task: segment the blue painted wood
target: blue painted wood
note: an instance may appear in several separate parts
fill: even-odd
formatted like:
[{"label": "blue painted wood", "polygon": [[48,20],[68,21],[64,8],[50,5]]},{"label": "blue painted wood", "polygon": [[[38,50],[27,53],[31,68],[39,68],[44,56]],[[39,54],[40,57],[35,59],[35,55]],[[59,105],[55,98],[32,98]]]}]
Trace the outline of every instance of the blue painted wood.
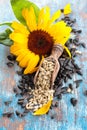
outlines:
[{"label": "blue painted wood", "polygon": [[[13,92],[13,88],[17,83],[19,77],[15,74],[15,70],[16,70],[20,69],[15,64],[14,68],[9,69],[6,65],[7,60],[6,57],[9,53],[9,48],[2,45],[0,45],[0,130],[87,130],[87,97],[84,96],[83,93],[86,88],[87,90],[87,53],[86,49],[79,48],[82,52],[82,56],[77,58],[76,61],[82,68],[83,76],[83,81],[78,89],[75,89],[73,94],[65,95],[63,95],[63,99],[60,101],[59,102],[59,108],[55,109],[54,112],[56,112],[56,119],[52,120],[49,115],[45,115],[37,117],[38,116],[31,116],[33,115],[29,113],[26,117],[20,119],[15,115],[12,119],[4,118],[2,116],[2,112],[10,109],[12,110],[16,110],[21,109],[22,112],[22,110],[17,104],[17,98]],[[87,0],[71,0],[47,0],[40,1],[38,0],[31,0],[34,1],[40,7],[47,5],[51,7],[51,11],[52,13],[58,9],[59,8],[63,8],[67,3],[71,3],[72,11],[72,17],[75,17],[77,20],[77,24],[76,28],[82,29],[82,33],[80,39],[82,41],[86,43],[87,43]],[[15,20],[15,18],[12,11],[9,0],[0,0],[0,23],[3,22]],[[74,96],[78,99],[78,103],[76,107],[73,107],[70,103],[70,98],[72,97]],[[3,101],[10,100],[8,99],[12,99],[12,102],[10,108],[5,106],[3,102]],[[74,75],[71,82],[72,82],[76,79],[81,78],[75,75]],[[0,31],[2,31],[2,30],[7,27],[0,27]],[[74,83],[73,86],[75,86]]]}]

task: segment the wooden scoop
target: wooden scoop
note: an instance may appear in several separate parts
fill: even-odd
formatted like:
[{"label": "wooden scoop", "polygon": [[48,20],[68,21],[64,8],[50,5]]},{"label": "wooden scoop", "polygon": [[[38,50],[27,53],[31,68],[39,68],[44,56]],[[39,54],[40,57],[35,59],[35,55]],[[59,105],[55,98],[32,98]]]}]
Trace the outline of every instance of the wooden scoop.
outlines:
[{"label": "wooden scoop", "polygon": [[[51,61],[55,64],[54,67],[54,71],[52,73],[51,79],[49,79],[50,81],[50,87],[52,90],[54,82],[59,71],[60,67],[60,65],[58,61],[59,57],[62,55],[63,51],[63,47],[59,44],[55,44],[52,49],[51,55],[50,56],[45,58],[40,65],[38,70],[37,70],[36,74],[34,78],[34,83],[35,85],[37,81],[38,83],[38,78],[37,78],[39,73],[41,73],[40,68],[41,66],[42,68],[42,64],[43,64],[45,60],[50,61]],[[46,72],[47,72],[47,71],[46,70]],[[38,87],[39,87],[39,86],[38,85]]]}]

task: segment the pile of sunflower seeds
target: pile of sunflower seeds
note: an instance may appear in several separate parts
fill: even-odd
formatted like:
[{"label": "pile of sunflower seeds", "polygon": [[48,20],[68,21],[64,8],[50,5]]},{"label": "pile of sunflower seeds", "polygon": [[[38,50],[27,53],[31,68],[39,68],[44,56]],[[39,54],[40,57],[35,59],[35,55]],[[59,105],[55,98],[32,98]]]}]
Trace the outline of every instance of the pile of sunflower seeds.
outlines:
[{"label": "pile of sunflower seeds", "polygon": [[52,73],[53,73],[55,65],[55,61],[52,60],[51,62],[51,59],[45,59],[41,66],[39,70],[35,84],[35,86],[38,90],[39,87],[42,88],[43,91],[44,89],[47,90],[50,88],[51,84]]}]

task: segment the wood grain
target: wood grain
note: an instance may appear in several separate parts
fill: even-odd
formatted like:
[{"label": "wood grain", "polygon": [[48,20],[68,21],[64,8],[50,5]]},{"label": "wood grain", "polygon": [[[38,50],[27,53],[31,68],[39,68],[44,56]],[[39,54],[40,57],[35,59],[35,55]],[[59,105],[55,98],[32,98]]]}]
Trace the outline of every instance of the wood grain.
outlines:
[{"label": "wood grain", "polygon": [[[7,119],[9,118],[2,117],[2,112],[3,112],[9,109],[3,102],[9,99],[10,100],[11,99],[12,100],[11,107],[14,110],[20,109],[20,108],[17,104],[17,98],[13,92],[13,87],[16,85],[19,78],[16,74],[15,71],[19,69],[16,65],[12,68],[11,69],[6,66],[7,59],[6,57],[9,53],[9,48],[2,45],[0,45],[0,130],[87,130],[87,96],[86,98],[83,94],[84,90],[87,90],[87,50],[85,49],[80,48],[80,49],[82,52],[82,56],[77,58],[76,61],[78,64],[78,65],[82,67],[83,77],[83,81],[78,89],[75,89],[73,94],[71,95],[63,95],[63,99],[61,101],[60,100],[58,105],[59,107],[54,109],[50,114],[54,113],[56,118],[52,120],[49,115],[45,115],[37,117],[38,116],[32,116],[32,114],[30,112],[26,117],[22,118],[18,118],[16,115],[11,118],[13,119]],[[32,0],[35,2],[41,7],[44,5],[49,5],[51,8],[52,13],[59,8],[63,8],[65,4],[70,3],[71,3],[72,11],[72,17],[76,18],[77,22],[76,28],[81,29],[82,29],[82,33],[80,39],[80,41],[87,43],[87,0],[64,0],[47,0],[49,1],[44,0],[41,2],[38,0]],[[11,9],[10,2],[9,0],[0,0],[0,23],[2,22],[11,21],[15,19]],[[71,97],[75,97],[78,99],[78,103],[76,107],[73,107],[70,103],[70,99]],[[72,81],[79,78],[79,77],[75,75],[76,76],[72,77]],[[1,31],[7,27],[0,27],[0,31]]]}]

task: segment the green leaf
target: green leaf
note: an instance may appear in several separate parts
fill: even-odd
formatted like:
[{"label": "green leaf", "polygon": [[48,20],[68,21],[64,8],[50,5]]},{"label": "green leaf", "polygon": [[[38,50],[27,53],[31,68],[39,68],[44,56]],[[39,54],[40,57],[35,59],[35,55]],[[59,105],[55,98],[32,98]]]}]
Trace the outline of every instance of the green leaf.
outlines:
[{"label": "green leaf", "polygon": [[13,43],[13,41],[9,38],[9,34],[12,32],[8,27],[4,32],[0,33],[0,44],[2,44],[8,46],[12,45]]},{"label": "green leaf", "polygon": [[26,24],[24,19],[22,15],[22,12],[23,8],[28,8],[29,10],[30,6],[33,6],[35,13],[36,17],[36,21],[38,19],[39,9],[35,4],[27,0],[10,0],[13,11],[16,17],[21,23]]},{"label": "green leaf", "polygon": [[11,46],[13,43],[13,41],[8,38],[9,39],[0,40],[0,44],[2,44],[6,46]]},{"label": "green leaf", "polygon": [[0,26],[2,26],[6,25],[10,27],[11,27],[12,22],[11,24],[11,22],[6,22],[4,23],[0,23]]},{"label": "green leaf", "polygon": [[9,35],[9,34],[13,32],[8,28],[4,31]]}]

